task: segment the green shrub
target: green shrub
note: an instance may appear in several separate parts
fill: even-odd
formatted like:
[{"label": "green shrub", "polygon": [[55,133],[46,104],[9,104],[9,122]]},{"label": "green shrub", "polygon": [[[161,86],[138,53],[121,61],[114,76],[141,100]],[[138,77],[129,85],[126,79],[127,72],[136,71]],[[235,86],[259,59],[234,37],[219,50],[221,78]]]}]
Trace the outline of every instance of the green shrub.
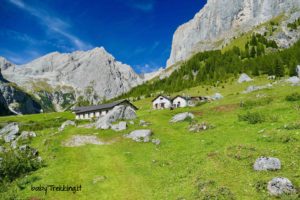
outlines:
[{"label": "green shrub", "polygon": [[289,95],[287,95],[285,99],[287,100],[285,101],[292,101],[290,102],[295,101],[300,101],[300,94],[296,92],[294,93],[293,93]]},{"label": "green shrub", "polygon": [[2,155],[3,160],[1,162],[0,169],[0,173],[1,181],[6,181],[10,182],[21,176],[26,174],[32,171],[34,171],[38,169],[42,166],[42,163],[36,159],[36,156],[31,153],[27,151],[13,150],[9,150],[9,151]]},{"label": "green shrub", "polygon": [[238,115],[239,121],[245,121],[249,123],[250,124],[255,124],[262,123],[266,121],[266,116],[264,114],[257,112],[252,112],[254,113],[248,112],[247,113],[242,115]]},{"label": "green shrub", "polygon": [[273,100],[274,99],[270,97],[266,97],[258,100],[247,100],[243,102],[240,103],[240,107],[245,108],[251,108],[260,106],[264,106],[270,104]]},{"label": "green shrub", "polygon": [[296,123],[292,124],[289,124],[282,127],[281,129],[292,130],[296,130],[300,129],[300,123]]}]

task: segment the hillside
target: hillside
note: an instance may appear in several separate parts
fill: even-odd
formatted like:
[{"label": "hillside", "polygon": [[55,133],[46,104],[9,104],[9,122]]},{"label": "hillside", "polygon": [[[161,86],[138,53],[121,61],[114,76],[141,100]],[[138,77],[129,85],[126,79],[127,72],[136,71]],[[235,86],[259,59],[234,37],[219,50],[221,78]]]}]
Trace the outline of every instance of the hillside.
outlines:
[{"label": "hillside", "polygon": [[[0,118],[0,124],[15,121],[25,125],[20,129],[36,131],[37,137],[32,139],[30,145],[38,149],[45,162],[45,166],[27,176],[23,176],[13,181],[7,190],[3,189],[0,194],[1,199],[12,197],[43,199],[168,199],[272,199],[267,192],[266,185],[272,178],[280,176],[289,178],[297,189],[300,185],[299,172],[299,119],[299,98],[285,98],[293,93],[299,93],[295,97],[299,96],[300,90],[298,86],[292,86],[283,79],[275,81],[267,80],[266,75],[254,78],[254,82],[238,84],[236,79],[215,87],[207,85],[193,88],[178,92],[193,95],[211,95],[219,91],[225,98],[221,100],[209,103],[197,107],[172,110],[154,111],[150,109],[152,98],[136,101],[138,119],[126,131],[118,132],[89,129],[82,127],[69,127],[59,134],[56,130],[64,120],[74,119],[74,115],[70,113],[59,113]],[[161,139],[161,144],[157,146],[150,143],[137,143],[129,139],[125,139],[123,135],[137,129],[146,129],[138,125],[140,119],[151,123],[147,129],[151,129],[154,134],[153,138]],[[196,121],[209,123],[213,128],[197,133],[188,132],[189,121],[173,124],[168,121],[177,113],[186,111],[194,113]],[[261,156],[278,157],[282,163],[282,169],[277,171],[261,172],[254,171],[252,167],[255,160]],[[74,194],[70,192],[41,192],[31,191],[31,185],[35,186],[48,184],[57,184],[82,185],[82,190]],[[94,135],[107,145],[87,145],[79,147],[66,147],[62,145],[74,135]],[[264,85],[268,83],[274,84],[271,88],[244,94],[249,85]],[[260,116],[258,121],[242,121],[247,116],[256,116]],[[298,194],[281,199],[299,199],[299,189]]]}]

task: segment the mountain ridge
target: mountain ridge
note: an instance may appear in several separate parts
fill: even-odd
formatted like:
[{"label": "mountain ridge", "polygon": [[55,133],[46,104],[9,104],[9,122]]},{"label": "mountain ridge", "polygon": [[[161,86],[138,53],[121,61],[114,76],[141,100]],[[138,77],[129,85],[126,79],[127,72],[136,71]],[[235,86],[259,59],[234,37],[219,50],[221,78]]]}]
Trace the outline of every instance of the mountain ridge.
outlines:
[{"label": "mountain ridge", "polygon": [[[172,47],[171,53],[167,63],[167,68],[177,62],[185,60],[195,53],[202,51],[220,49],[225,45],[229,43],[231,39],[254,28],[254,27],[275,17],[283,13],[288,14],[286,13],[292,12],[300,16],[300,1],[294,0],[289,1],[283,0],[229,0],[223,1],[213,0],[209,0],[205,6],[195,15],[195,17],[186,23],[178,27],[173,36]],[[296,40],[289,41],[289,37],[296,37],[292,34],[288,34],[283,31],[276,36],[274,36],[278,43],[282,43],[283,37],[286,43],[295,43],[300,36],[298,34]]]}]

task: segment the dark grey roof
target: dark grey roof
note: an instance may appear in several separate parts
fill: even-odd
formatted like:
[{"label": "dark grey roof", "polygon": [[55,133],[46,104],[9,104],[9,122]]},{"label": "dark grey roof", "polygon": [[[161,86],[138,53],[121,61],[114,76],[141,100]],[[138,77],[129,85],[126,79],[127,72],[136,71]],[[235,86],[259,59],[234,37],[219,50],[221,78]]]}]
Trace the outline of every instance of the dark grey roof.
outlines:
[{"label": "dark grey roof", "polygon": [[157,98],[162,97],[170,101],[172,100],[168,97],[163,95],[157,95],[159,96],[155,96],[157,97],[153,99],[152,102],[154,102]]},{"label": "dark grey roof", "polygon": [[173,98],[172,97],[172,101],[178,97],[180,97],[186,100],[190,100],[192,98],[190,97],[178,95],[176,96]]},{"label": "dark grey roof", "polygon": [[74,112],[78,114],[79,113],[83,113],[92,111],[105,110],[111,109],[116,106],[122,103],[126,102],[130,104],[133,108],[137,110],[137,108],[127,100],[120,100],[118,101],[106,104],[97,105],[84,107],[77,107],[73,109]]}]

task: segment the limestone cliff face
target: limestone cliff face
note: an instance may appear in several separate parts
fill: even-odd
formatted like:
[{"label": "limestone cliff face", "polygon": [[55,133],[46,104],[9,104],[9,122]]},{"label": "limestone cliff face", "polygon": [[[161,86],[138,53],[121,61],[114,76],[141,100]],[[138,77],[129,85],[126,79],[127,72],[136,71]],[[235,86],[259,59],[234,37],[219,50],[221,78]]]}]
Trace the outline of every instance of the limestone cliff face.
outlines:
[{"label": "limestone cliff face", "polygon": [[12,84],[3,78],[3,77],[0,69],[0,116],[2,115],[17,114],[30,114],[39,113],[41,109],[41,107],[38,102],[37,102],[30,96],[16,87]]},{"label": "limestone cliff face", "polygon": [[[73,104],[78,96],[82,96],[87,100],[96,103],[102,99],[110,99],[128,91],[133,87],[143,82],[143,79],[139,75],[135,73],[131,67],[118,61],[103,48],[96,48],[89,51],[79,51],[67,54],[63,54],[56,52],[47,55],[37,59],[27,64],[20,66],[13,65],[3,61],[4,65],[0,66],[3,70],[3,74],[7,80],[17,83],[20,86],[24,87],[29,91],[35,91],[37,87],[41,91],[47,91],[48,92],[46,96],[51,96],[51,101],[55,101],[58,104],[64,104],[62,96],[65,95],[75,94],[71,99]],[[58,96],[58,92],[63,93],[62,95]]]},{"label": "limestone cliff face", "polygon": [[[250,30],[257,25],[258,25],[284,13],[290,17],[291,14],[299,12],[300,4],[300,0],[208,0],[207,3],[201,11],[195,15],[193,19],[179,27],[176,31],[173,37],[172,49],[170,57],[167,62],[167,66],[171,66],[177,62],[184,60],[196,52],[221,48],[221,46],[225,44],[227,40],[239,34]],[[282,39],[282,34],[279,38]]]}]

